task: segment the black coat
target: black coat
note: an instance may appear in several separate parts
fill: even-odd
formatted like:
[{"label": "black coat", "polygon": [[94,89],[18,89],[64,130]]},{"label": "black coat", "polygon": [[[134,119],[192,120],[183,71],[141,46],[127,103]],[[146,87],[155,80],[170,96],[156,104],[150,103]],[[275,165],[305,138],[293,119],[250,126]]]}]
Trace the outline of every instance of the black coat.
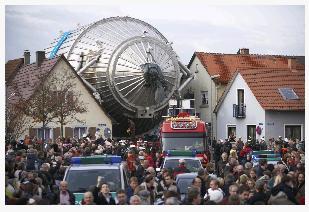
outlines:
[{"label": "black coat", "polygon": [[102,193],[100,192],[98,195],[98,201],[97,205],[116,205],[115,199],[110,195],[110,202],[108,203],[106,199]]},{"label": "black coat", "polygon": [[[68,191],[69,195],[69,201],[71,205],[75,205],[75,198],[74,194],[70,191]],[[60,192],[59,190],[56,194],[54,202],[54,204],[59,204],[60,202]]]},{"label": "black coat", "polygon": [[262,203],[266,205],[268,201],[269,197],[266,193],[262,192],[257,192],[248,200],[248,204],[251,205],[255,205],[260,204]]}]

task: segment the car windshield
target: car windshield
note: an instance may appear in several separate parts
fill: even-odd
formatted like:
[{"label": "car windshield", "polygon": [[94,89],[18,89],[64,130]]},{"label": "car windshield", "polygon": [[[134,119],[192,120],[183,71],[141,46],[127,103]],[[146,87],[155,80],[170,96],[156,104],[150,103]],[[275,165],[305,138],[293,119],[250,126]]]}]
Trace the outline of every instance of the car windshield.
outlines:
[{"label": "car windshield", "polygon": [[194,134],[190,133],[185,133],[187,134],[181,133],[164,133],[162,136],[163,151],[170,150],[193,150],[202,151],[204,150],[203,141],[203,137],[201,133]]},{"label": "car windshield", "polygon": [[181,194],[187,194],[188,190],[188,186],[189,188],[192,184],[192,182],[194,178],[182,178],[177,182],[177,186]]},{"label": "car windshield", "polygon": [[67,175],[66,180],[68,183],[68,189],[72,192],[84,192],[88,190],[90,186],[94,186],[97,184],[97,180],[98,176],[102,176],[108,184],[111,192],[115,192],[120,189],[121,182],[120,177],[120,171],[117,169],[94,169],[92,170],[70,170],[68,173],[68,177]]},{"label": "car windshield", "polygon": [[[189,159],[185,159],[185,163],[186,167],[191,171],[189,172],[196,172],[201,168],[202,168],[201,162],[199,160]],[[178,166],[179,164],[179,159],[169,159],[165,161],[163,168],[172,169],[172,170]]]}]

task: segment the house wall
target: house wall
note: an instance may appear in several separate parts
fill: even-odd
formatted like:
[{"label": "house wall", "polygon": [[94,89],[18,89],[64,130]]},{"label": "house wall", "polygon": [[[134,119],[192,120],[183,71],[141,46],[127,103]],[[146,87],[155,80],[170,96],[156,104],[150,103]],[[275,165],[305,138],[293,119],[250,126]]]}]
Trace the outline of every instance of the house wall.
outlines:
[{"label": "house wall", "polygon": [[285,125],[302,125],[302,139],[304,139],[305,135],[305,112],[289,111],[266,111],[266,124],[265,122],[266,128],[266,134],[265,138],[268,140],[269,138],[273,138],[277,139],[278,137],[279,136],[283,136],[281,137],[285,138]]},{"label": "house wall", "polygon": [[[221,85],[216,85],[211,79],[209,74],[200,61],[197,57],[195,57],[189,69],[195,74],[195,78],[183,89],[182,94],[186,92],[188,88],[191,88],[194,93],[195,101],[195,105],[196,113],[200,113],[200,118],[207,123],[212,123],[213,127],[213,137],[216,137],[216,125],[215,120],[216,122],[215,115],[211,112],[214,110],[217,101],[224,90]],[[208,105],[203,105],[202,102],[202,95],[201,91],[208,91]],[[198,70],[197,74],[195,72]]]},{"label": "house wall", "polygon": [[[104,139],[104,129],[109,128],[112,134],[112,122],[111,120],[93,98],[83,84],[79,79],[75,77],[74,79],[76,83],[76,87],[75,88],[76,92],[80,92],[81,94],[80,100],[86,103],[87,111],[86,113],[78,114],[77,113],[76,117],[83,122],[80,122],[73,120],[68,124],[64,126],[64,133],[65,138],[71,131],[69,128],[82,127],[87,127],[87,132],[91,127],[93,131],[94,128],[99,128],[101,133]],[[59,72],[64,73],[74,75],[71,69],[66,62],[62,60],[56,66],[54,71],[52,72],[54,76],[59,76]],[[60,127],[60,124],[56,123],[50,123],[46,126],[49,128],[55,128]],[[41,128],[43,124],[39,123],[34,125],[33,124],[33,128]],[[26,131],[22,138],[23,139],[26,134],[29,134],[29,131]],[[53,139],[53,134],[55,133],[55,129],[51,136]],[[67,131],[65,129],[67,127],[69,127]]]},{"label": "house wall", "polygon": [[[256,99],[252,92],[243,78],[239,73],[235,79],[230,89],[222,103],[217,114],[217,131],[218,139],[223,139],[227,138],[227,125],[236,125],[236,137],[242,137],[245,142],[247,139],[247,125],[254,125],[259,126],[263,129],[260,136],[256,134],[256,138],[258,139],[265,135],[265,112]],[[233,104],[237,104],[237,89],[244,89],[244,102],[246,106],[246,118],[237,118],[233,117]]]}]

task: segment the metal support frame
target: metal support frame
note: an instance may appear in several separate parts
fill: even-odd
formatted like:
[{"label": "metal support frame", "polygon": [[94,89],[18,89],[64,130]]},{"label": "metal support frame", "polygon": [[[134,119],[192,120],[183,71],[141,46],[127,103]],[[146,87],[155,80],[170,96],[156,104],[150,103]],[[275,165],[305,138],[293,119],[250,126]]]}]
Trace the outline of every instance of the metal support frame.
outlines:
[{"label": "metal support frame", "polygon": [[77,72],[78,75],[82,74],[85,70],[89,68],[89,67],[97,62],[101,55],[100,53],[98,56],[97,56],[89,62],[82,68]]}]

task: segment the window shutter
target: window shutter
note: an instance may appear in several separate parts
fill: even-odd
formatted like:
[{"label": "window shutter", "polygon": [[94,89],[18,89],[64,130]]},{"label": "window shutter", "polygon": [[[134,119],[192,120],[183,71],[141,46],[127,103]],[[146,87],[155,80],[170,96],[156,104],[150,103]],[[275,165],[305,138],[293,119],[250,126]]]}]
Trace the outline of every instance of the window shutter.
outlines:
[{"label": "window shutter", "polygon": [[90,133],[91,138],[93,138],[95,136],[96,128],[97,127],[89,127],[88,130],[89,135]]},{"label": "window shutter", "polygon": [[53,139],[55,140],[60,136],[61,132],[60,131],[60,127],[56,127],[58,128],[53,128]]},{"label": "window shutter", "polygon": [[233,105],[233,117],[236,117],[236,106],[238,105],[234,104]]},{"label": "window shutter", "polygon": [[37,135],[36,129],[34,128],[29,128],[29,136],[32,138]]},{"label": "window shutter", "polygon": [[65,135],[63,135],[67,138],[70,138],[68,137],[72,138],[73,136],[73,128],[69,127],[65,127]]}]

